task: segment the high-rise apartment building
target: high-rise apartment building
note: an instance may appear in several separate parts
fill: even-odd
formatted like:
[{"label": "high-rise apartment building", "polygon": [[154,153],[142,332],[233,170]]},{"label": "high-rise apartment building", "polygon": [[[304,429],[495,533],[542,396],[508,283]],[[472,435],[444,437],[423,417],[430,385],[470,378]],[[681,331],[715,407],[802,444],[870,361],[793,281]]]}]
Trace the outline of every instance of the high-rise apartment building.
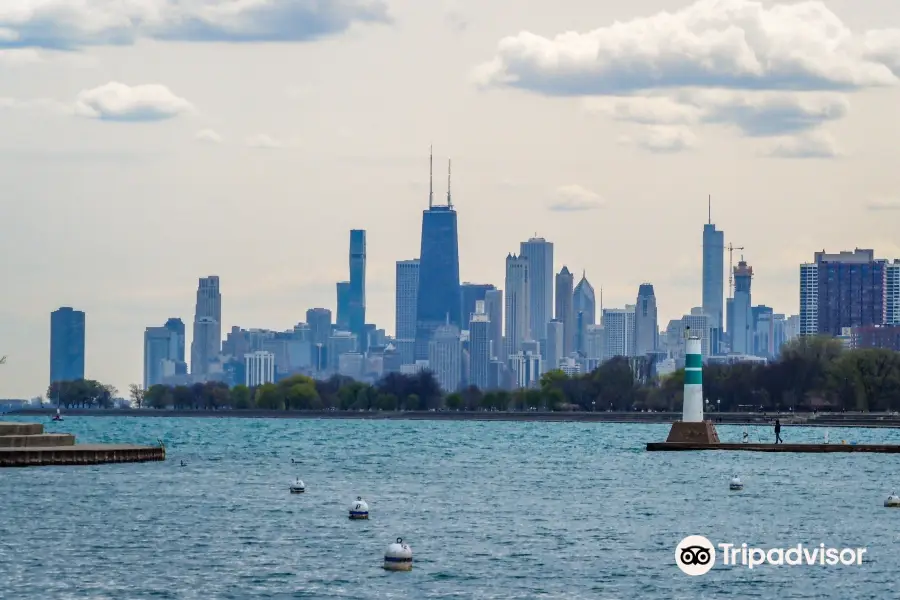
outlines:
[{"label": "high-rise apartment building", "polygon": [[458,327],[462,325],[460,313],[460,290],[457,215],[452,203],[448,177],[447,205],[434,205],[433,186],[430,186],[429,208],[423,211],[419,273],[419,291],[417,299],[415,356],[416,360],[428,360],[429,342],[435,330],[447,322]]},{"label": "high-rise apartment building", "polygon": [[454,325],[448,323],[438,327],[429,343],[428,365],[445,394],[455,392],[460,386],[462,372],[461,367],[462,348],[459,328]]},{"label": "high-rise apartment building", "polygon": [[85,313],[69,307],[62,307],[51,313],[50,326],[50,383],[84,379],[85,367]]},{"label": "high-rise apartment building", "polygon": [[503,311],[504,303],[502,290],[496,289],[486,291],[485,296],[485,311],[490,322],[489,331],[489,336],[491,347],[491,359],[500,358],[504,355],[503,332]]},{"label": "high-rise apartment building", "polygon": [[540,341],[545,339],[547,323],[553,318],[553,313],[554,245],[543,238],[535,237],[520,243],[520,257],[524,257],[528,264],[529,282],[529,339]]},{"label": "high-rise apartment building", "polygon": [[469,321],[469,359],[470,383],[483,390],[488,389],[490,380],[491,346],[490,332],[491,328],[490,318],[486,313],[484,300],[478,300]]},{"label": "high-rise apartment building", "polygon": [[[873,249],[856,249],[852,252],[845,251],[835,254],[816,252],[813,263],[801,265],[801,334],[814,333],[835,336],[841,335],[843,328],[847,328],[883,324],[888,316],[888,279],[889,269],[887,261],[875,259]],[[815,331],[811,333],[812,305],[810,298],[813,294],[816,298],[815,309]],[[810,273],[814,268],[816,272],[813,292],[813,279]]]},{"label": "high-rise apartment building", "polygon": [[251,388],[275,382],[275,355],[267,351],[256,351],[244,355],[244,360],[245,378],[244,385]]},{"label": "high-rise apartment building", "polygon": [[396,266],[395,289],[395,343],[402,365],[415,364],[415,358],[416,314],[420,264],[418,259],[397,261]]},{"label": "high-rise apartment building", "polygon": [[634,337],[635,305],[627,305],[624,309],[611,308],[602,310],[602,322],[604,333],[604,359],[609,359],[618,356],[634,356]]},{"label": "high-rise apartment building", "polygon": [[193,337],[191,347],[191,374],[204,375],[208,373],[210,362],[218,356],[221,350],[222,335],[221,324],[221,301],[220,282],[218,276],[210,276],[199,279],[196,297]]},{"label": "high-rise apartment building", "polygon": [[753,271],[746,261],[740,260],[738,264],[734,269],[734,294],[730,308],[732,312],[729,321],[729,337],[731,341],[731,354],[753,355],[753,324],[751,294],[751,287]]},{"label": "high-rise apartment building", "polygon": [[567,357],[575,351],[575,331],[574,296],[574,277],[567,267],[563,266],[562,270],[557,274],[555,282],[556,292],[555,320],[562,321],[564,330],[563,349],[564,357]]},{"label": "high-rise apartment building", "polygon": [[520,351],[524,342],[529,338],[528,308],[529,304],[529,276],[527,258],[509,254],[506,260],[506,274],[505,285],[506,289],[505,356],[501,357],[505,361],[507,357]]},{"label": "high-rise apartment building", "polygon": [[725,273],[724,258],[725,248],[723,231],[719,231],[711,221],[711,215],[709,222],[704,225],[703,232],[702,281],[702,308],[704,313],[709,316],[710,321],[712,350],[714,354],[718,352],[718,344],[722,337],[724,312],[724,279]]},{"label": "high-rise apartment building", "polygon": [[640,284],[635,308],[634,327],[634,356],[645,356],[653,353],[657,350],[658,342],[658,324],[657,305],[654,288],[651,283]]},{"label": "high-rise apartment building", "polygon": [[800,265],[800,303],[799,326],[799,335],[816,335],[818,331],[818,277],[819,271],[817,263],[806,263]]},{"label": "high-rise apartment building", "polygon": [[596,303],[595,292],[593,287],[586,278],[585,272],[579,282],[575,287],[573,295],[573,309],[575,316],[576,333],[575,334],[575,346],[577,351],[586,355],[586,334],[588,326],[596,324]]},{"label": "high-rise apartment building", "polygon": [[886,264],[885,303],[886,307],[884,320],[886,325],[900,325],[900,259],[894,259],[893,262]]},{"label": "high-rise apartment building", "polygon": [[564,357],[564,322],[554,319],[549,322],[547,326],[546,353],[546,358],[544,359],[546,370],[554,370],[559,368],[560,362]]},{"label": "high-rise apartment building", "polygon": [[347,304],[349,311],[349,330],[357,336],[358,342],[361,346],[359,351],[363,352],[367,349],[366,344],[367,337],[365,333],[366,305],[366,230],[350,230],[349,266],[350,278]]}]

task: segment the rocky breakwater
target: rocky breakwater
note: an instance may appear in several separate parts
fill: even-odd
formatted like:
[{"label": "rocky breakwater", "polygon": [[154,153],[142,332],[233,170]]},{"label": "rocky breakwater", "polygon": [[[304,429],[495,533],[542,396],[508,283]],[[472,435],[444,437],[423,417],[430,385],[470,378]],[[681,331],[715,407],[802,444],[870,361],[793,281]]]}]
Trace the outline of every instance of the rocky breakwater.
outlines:
[{"label": "rocky breakwater", "polygon": [[43,424],[37,423],[12,423],[0,422],[0,467],[13,467],[67,465],[87,465],[108,463],[165,461],[165,446],[143,446],[120,444],[76,444],[74,435],[59,433],[45,433]]}]

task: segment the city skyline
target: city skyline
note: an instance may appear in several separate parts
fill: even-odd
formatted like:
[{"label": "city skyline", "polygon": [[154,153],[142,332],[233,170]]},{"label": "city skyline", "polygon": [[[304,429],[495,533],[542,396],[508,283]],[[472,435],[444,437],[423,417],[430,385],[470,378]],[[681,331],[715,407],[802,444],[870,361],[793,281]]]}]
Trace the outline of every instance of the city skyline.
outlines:
[{"label": "city skyline", "polygon": [[[654,284],[661,326],[700,304],[700,225],[706,221],[706,198],[711,193],[713,220],[754,269],[753,300],[790,314],[798,312],[798,264],[809,261],[813,251],[874,248],[879,257],[900,257],[892,231],[899,184],[893,169],[900,124],[893,118],[897,97],[895,82],[876,66],[890,61],[890,33],[881,32],[883,63],[876,62],[878,35],[863,37],[868,30],[900,25],[900,6],[885,1],[856,6],[837,1],[824,4],[869,48],[867,61],[845,59],[842,73],[857,77],[845,95],[821,94],[823,81],[806,80],[807,91],[737,98],[747,84],[708,76],[722,86],[710,97],[687,97],[674,81],[627,104],[608,90],[574,90],[591,98],[548,97],[567,82],[540,69],[509,74],[514,53],[537,41],[558,52],[554,36],[568,30],[584,32],[622,22],[697,5],[659,0],[614,7],[573,1],[538,2],[515,13],[499,2],[415,8],[408,2],[388,2],[392,23],[368,24],[310,43],[206,45],[139,39],[133,46],[105,47],[102,32],[77,29],[79,12],[53,32],[66,35],[75,51],[61,54],[23,41],[0,51],[0,69],[15,96],[0,102],[5,139],[0,165],[8,191],[0,207],[0,219],[7,224],[0,250],[13,258],[3,275],[10,294],[0,313],[0,354],[10,355],[0,377],[0,396],[30,397],[48,380],[49,312],[66,305],[87,313],[86,374],[124,389],[142,380],[141,331],[174,316],[190,324],[197,277],[213,273],[223,281],[223,332],[233,325],[282,329],[304,319],[306,307],[335,307],[335,282],[347,280],[347,230],[367,230],[366,321],[393,328],[395,261],[419,257],[421,218],[428,187],[423,158],[429,143],[454,160],[453,200],[458,210],[460,280],[504,285],[504,257],[535,234],[555,244],[554,275],[565,265],[575,274],[585,272],[608,308],[633,304],[640,283]],[[781,143],[781,154],[815,151],[816,136],[786,140],[752,128],[785,124],[766,116],[775,106],[798,117],[792,122],[819,123],[842,147],[843,157],[800,160],[757,156],[771,143]],[[825,74],[833,58],[818,52],[827,34],[820,8],[809,14],[801,36]],[[175,101],[154,87],[150,98],[170,102],[164,110],[144,103],[144,112],[133,110],[143,84],[164,85]],[[234,68],[218,82],[200,76],[225,52]],[[499,71],[519,78],[518,89],[495,89]],[[492,61],[500,71],[480,70],[485,90],[468,81],[473,70]],[[284,61],[316,77],[297,77],[270,66]],[[421,66],[415,48],[434,47],[434,59]],[[674,62],[669,74],[688,77],[693,65]],[[273,232],[285,220],[299,228],[287,236]],[[685,127],[696,137],[696,147],[678,149],[688,138]],[[793,18],[785,4],[771,22]],[[720,22],[751,28],[729,13]],[[545,41],[515,35],[520,30],[547,37]],[[632,122],[658,120],[649,130]],[[374,70],[360,55],[383,66]]]}]

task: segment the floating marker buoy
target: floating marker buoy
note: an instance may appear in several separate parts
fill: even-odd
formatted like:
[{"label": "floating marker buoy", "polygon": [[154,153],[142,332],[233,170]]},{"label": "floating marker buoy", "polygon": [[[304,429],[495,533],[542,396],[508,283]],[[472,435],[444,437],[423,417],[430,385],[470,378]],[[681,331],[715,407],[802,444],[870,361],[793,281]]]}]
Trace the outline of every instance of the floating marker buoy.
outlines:
[{"label": "floating marker buoy", "polygon": [[290,493],[295,494],[305,493],[305,485],[302,480],[298,478],[295,484],[290,486]]},{"label": "floating marker buoy", "polygon": [[356,501],[351,506],[349,512],[349,518],[352,520],[363,520],[368,519],[369,509],[367,504],[361,497],[357,497]]},{"label": "floating marker buoy", "polygon": [[892,491],[891,493],[885,501],[883,506],[887,507],[900,508],[900,496],[896,495],[896,493]]},{"label": "floating marker buoy", "polygon": [[739,491],[743,489],[744,485],[740,478],[738,476],[734,476],[731,480],[729,485],[729,489],[733,491]]},{"label": "floating marker buoy", "polygon": [[407,571],[411,570],[413,561],[411,548],[398,537],[395,543],[390,544],[385,551],[383,569],[391,571]]}]

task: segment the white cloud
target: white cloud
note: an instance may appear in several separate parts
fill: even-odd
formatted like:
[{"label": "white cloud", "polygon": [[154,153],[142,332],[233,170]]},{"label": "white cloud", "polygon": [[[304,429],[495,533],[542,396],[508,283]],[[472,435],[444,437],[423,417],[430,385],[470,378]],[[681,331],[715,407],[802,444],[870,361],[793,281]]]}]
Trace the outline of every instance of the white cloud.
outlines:
[{"label": "white cloud", "polygon": [[75,114],[87,117],[110,121],[157,121],[171,118],[183,113],[194,112],[194,107],[186,99],[176,96],[164,85],[150,84],[131,86],[117,82],[110,82],[104,85],[80,92],[75,103]]},{"label": "white cloud", "polygon": [[199,131],[195,134],[194,139],[201,142],[217,144],[221,144],[224,140],[223,136],[211,129],[204,129]]},{"label": "white cloud", "polygon": [[602,207],[604,203],[599,195],[578,185],[573,184],[560,187],[556,190],[555,197],[548,207],[553,211],[562,212],[583,211],[596,209]]},{"label": "white cloud", "polygon": [[35,47],[70,49],[94,45],[128,45],[143,37],[166,40],[224,42],[302,42],[345,31],[355,22],[390,23],[387,5],[382,0],[194,0],[7,0],[0,3],[0,48]]},{"label": "white cloud", "polygon": [[277,149],[286,147],[284,143],[266,134],[259,134],[248,137],[245,141],[248,147],[261,149]]},{"label": "white cloud", "polygon": [[833,158],[840,157],[842,153],[832,136],[823,132],[814,132],[795,136],[788,136],[775,139],[764,153],[766,156],[782,158]]},{"label": "white cloud", "polygon": [[673,153],[693,149],[697,144],[697,136],[688,128],[683,126],[667,125],[653,125],[639,129],[634,136],[621,136],[618,141],[624,145],[632,145],[654,153]]},{"label": "white cloud", "polygon": [[890,68],[894,74],[900,77],[900,29],[890,29],[874,30],[866,33],[863,39],[863,43],[865,50],[865,55],[873,60],[881,62]]},{"label": "white cloud", "polygon": [[781,135],[811,129],[823,123],[844,117],[849,111],[849,101],[842,94],[809,92],[805,93],[761,91],[746,92],[723,89],[700,90],[674,90],[672,95],[588,98],[583,102],[587,110],[606,114],[615,119],[643,124],[675,125],[718,124],[731,124],[737,126],[744,135],[753,136]]},{"label": "white cloud", "polygon": [[642,90],[690,86],[783,90],[836,90],[897,84],[898,78],[885,63],[900,56],[896,47],[900,29],[854,35],[824,3],[814,1],[769,6],[754,0],[700,0],[678,11],[620,22],[585,33],[566,32],[549,39],[526,31],[500,40],[494,59],[476,68],[474,78],[480,85],[516,87],[548,95],[618,95]]}]

